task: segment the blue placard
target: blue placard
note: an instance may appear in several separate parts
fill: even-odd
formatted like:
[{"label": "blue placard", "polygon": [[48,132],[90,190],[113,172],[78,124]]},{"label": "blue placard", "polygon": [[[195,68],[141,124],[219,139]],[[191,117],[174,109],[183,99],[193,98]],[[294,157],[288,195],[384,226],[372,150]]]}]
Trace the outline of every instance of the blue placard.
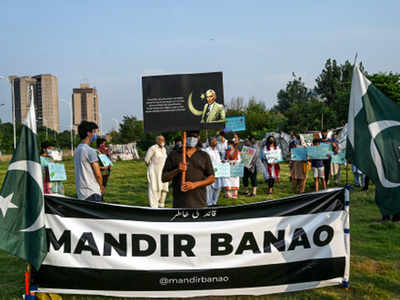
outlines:
[{"label": "blue placard", "polygon": [[216,178],[230,177],[230,167],[229,163],[218,163],[214,165],[213,166],[215,179]]},{"label": "blue placard", "polygon": [[233,132],[242,131],[246,130],[245,116],[235,116],[231,117],[227,117],[226,120],[224,132]]},{"label": "blue placard", "polygon": [[307,148],[307,154],[309,159],[311,159],[324,160],[329,159],[329,155],[332,156],[332,150],[331,152],[332,146],[329,144],[320,144],[322,145],[315,146],[311,146]]},{"label": "blue placard", "polygon": [[346,153],[344,152],[340,152],[337,154],[332,156],[332,161],[330,162],[337,164],[345,164],[346,162]]},{"label": "blue placard", "polygon": [[98,156],[101,162],[104,167],[108,167],[109,165],[113,166],[113,164],[107,155],[103,154],[99,154]]},{"label": "blue placard", "polygon": [[67,178],[64,164],[54,163],[49,163],[48,165],[49,175],[50,181],[63,181],[67,180]]},{"label": "blue placard", "polygon": [[242,163],[238,163],[234,164],[231,164],[230,167],[230,177],[243,177],[244,173],[244,164]]},{"label": "blue placard", "polygon": [[302,147],[296,147],[298,148],[293,148],[289,151],[291,151],[291,160],[294,161],[306,161],[307,159],[307,149]]}]

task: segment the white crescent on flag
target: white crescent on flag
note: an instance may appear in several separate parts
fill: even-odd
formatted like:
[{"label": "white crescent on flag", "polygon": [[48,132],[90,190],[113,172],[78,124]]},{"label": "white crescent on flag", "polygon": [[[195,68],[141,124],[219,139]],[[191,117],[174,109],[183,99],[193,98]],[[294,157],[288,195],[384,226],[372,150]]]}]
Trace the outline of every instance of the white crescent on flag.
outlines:
[{"label": "white crescent on flag", "polygon": [[44,202],[43,199],[43,191],[42,174],[41,165],[37,162],[26,160],[22,160],[11,163],[7,171],[18,170],[28,172],[32,177],[35,181],[39,187],[41,191],[42,203],[42,207],[38,217],[34,223],[27,228],[19,230],[25,232],[30,232],[35,231],[45,226]]},{"label": "white crescent on flag", "polygon": [[377,148],[374,141],[375,137],[384,130],[396,126],[400,126],[400,122],[391,120],[382,120],[384,121],[379,121],[371,123],[368,127],[372,137],[371,142],[370,149],[372,158],[375,164],[378,176],[381,183],[383,187],[388,188],[395,188],[400,186],[400,183],[394,183],[390,181],[385,177],[384,170],[381,157]]}]

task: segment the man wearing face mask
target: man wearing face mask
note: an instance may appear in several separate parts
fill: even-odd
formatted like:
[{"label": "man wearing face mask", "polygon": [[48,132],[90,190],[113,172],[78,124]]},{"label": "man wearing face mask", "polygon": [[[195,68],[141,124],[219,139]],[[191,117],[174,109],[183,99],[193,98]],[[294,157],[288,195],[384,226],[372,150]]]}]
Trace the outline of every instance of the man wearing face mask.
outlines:
[{"label": "man wearing face mask", "polygon": [[[172,180],[173,194],[173,208],[198,208],[207,207],[206,194],[206,186],[214,183],[215,179],[212,164],[209,155],[205,152],[198,149],[199,140],[200,136],[198,131],[190,131],[186,140],[186,165],[182,161],[182,149],[177,150],[170,153],[165,163],[162,174],[162,181],[167,182]],[[180,184],[182,183],[182,171],[186,171],[186,176],[184,185]]]},{"label": "man wearing face mask", "polygon": [[104,189],[98,156],[95,149],[91,148],[89,145],[97,139],[97,135],[96,131],[98,127],[94,122],[82,121],[78,128],[78,132],[81,139],[81,142],[76,149],[74,157],[74,164],[76,187],[78,199],[99,202],[103,201],[102,197]]},{"label": "man wearing face mask", "polygon": [[167,153],[165,147],[165,138],[162,136],[156,136],[156,144],[149,148],[144,159],[146,164],[148,168],[147,172],[148,188],[148,196],[150,207],[155,208],[165,208],[165,200],[167,196],[168,190],[168,184],[161,181],[163,167],[167,157]]}]

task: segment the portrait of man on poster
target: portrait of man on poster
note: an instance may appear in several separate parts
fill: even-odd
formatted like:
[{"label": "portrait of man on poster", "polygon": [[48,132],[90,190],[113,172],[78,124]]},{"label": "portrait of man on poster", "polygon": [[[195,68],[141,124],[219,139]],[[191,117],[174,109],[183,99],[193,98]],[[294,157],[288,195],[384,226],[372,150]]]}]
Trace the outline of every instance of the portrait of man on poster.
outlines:
[{"label": "portrait of man on poster", "polygon": [[225,122],[225,112],[224,105],[216,102],[216,97],[217,99],[216,93],[214,90],[210,89],[206,91],[206,96],[207,102],[204,106],[201,119],[201,123],[214,123]]}]

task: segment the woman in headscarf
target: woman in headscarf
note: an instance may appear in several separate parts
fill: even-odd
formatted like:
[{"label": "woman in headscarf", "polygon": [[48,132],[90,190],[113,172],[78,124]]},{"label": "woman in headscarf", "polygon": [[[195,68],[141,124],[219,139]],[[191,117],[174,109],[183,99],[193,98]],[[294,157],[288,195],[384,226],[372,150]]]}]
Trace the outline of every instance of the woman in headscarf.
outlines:
[{"label": "woman in headscarf", "polygon": [[[235,198],[235,200],[238,196],[238,191],[240,187],[240,179],[239,175],[234,177],[230,177],[224,178],[224,184],[226,192],[226,197],[229,198]],[[225,161],[227,161],[231,164],[235,164],[240,162],[241,161],[240,156],[240,152],[237,144],[236,146],[233,140],[228,142],[228,146],[226,151],[225,154]]]}]

